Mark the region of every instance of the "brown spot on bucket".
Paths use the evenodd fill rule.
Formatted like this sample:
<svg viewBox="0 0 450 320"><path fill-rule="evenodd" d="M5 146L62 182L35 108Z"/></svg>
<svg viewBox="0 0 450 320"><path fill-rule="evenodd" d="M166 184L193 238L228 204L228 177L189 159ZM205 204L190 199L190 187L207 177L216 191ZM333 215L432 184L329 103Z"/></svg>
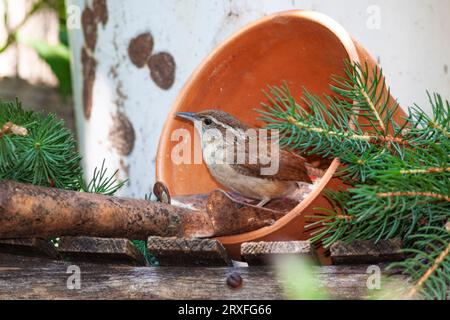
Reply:
<svg viewBox="0 0 450 320"><path fill-rule="evenodd" d="M92 51L94 51L96 46L97 40L97 26L96 17L94 11L88 7L86 7L83 11L81 19L83 32L86 44Z"/></svg>
<svg viewBox="0 0 450 320"><path fill-rule="evenodd" d="M144 67L150 57L153 50L153 46L154 44L152 35L149 33L144 33L131 40L128 49L128 53L131 60L138 68Z"/></svg>
<svg viewBox="0 0 450 320"><path fill-rule="evenodd" d="M130 165L126 164L124 159L122 157L119 162L121 171L125 173L126 177L128 177L130 172Z"/></svg>
<svg viewBox="0 0 450 320"><path fill-rule="evenodd" d="M104 26L107 24L108 20L108 13L107 4L106 0L94 0L93 5L94 11L97 21L101 22L103 25Z"/></svg>
<svg viewBox="0 0 450 320"><path fill-rule="evenodd" d="M134 148L135 142L135 131L131 122L124 113L119 112L113 116L113 124L109 134L110 141L112 142L113 146L117 151L120 155L127 156L131 154Z"/></svg>
<svg viewBox="0 0 450 320"><path fill-rule="evenodd" d="M96 75L96 62L94 58L88 54L86 47L85 49L83 46L82 50L81 57L83 76L83 96L84 112L86 119L90 119L92 108L93 91Z"/></svg>
<svg viewBox="0 0 450 320"><path fill-rule="evenodd" d="M148 65L150 69L151 76L155 83L161 88L167 90L173 85L175 78L175 67L176 69L175 61L171 54L166 52L162 52L154 55L149 58Z"/></svg>
<svg viewBox="0 0 450 320"><path fill-rule="evenodd" d="M444 73L447 74L448 74L448 66L446 63L444 66Z"/></svg>

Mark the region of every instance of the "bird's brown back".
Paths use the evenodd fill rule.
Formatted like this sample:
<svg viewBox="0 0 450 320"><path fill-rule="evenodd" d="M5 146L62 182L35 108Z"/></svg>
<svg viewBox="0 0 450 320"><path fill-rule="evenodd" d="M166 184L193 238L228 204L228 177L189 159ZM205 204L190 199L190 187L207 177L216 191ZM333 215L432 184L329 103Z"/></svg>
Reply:
<svg viewBox="0 0 450 320"><path fill-rule="evenodd" d="M268 179L288 181L294 181L312 183L311 178L309 177L305 159L286 150L280 149L279 156L279 164L278 171L271 175L261 176L261 169L266 168L270 166L270 164L263 164L259 161L255 164L251 164L247 162L243 164L232 164L232 167L238 172L244 175L258 177Z"/></svg>

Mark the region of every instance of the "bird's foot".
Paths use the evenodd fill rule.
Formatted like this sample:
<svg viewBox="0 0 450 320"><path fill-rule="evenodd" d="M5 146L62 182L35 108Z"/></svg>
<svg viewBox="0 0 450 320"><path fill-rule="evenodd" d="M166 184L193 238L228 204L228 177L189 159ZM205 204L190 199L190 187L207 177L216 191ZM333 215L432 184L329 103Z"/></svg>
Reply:
<svg viewBox="0 0 450 320"><path fill-rule="evenodd" d="M256 201L254 198L250 198L243 196L240 194L232 192L229 192L227 193L230 198L239 203L241 203L258 207L264 207L267 203L271 201L271 199L267 198L263 199L258 203L256 205Z"/></svg>
<svg viewBox="0 0 450 320"><path fill-rule="evenodd" d="M240 203L251 204L254 202L254 199L252 199L245 197L240 194L233 192L226 192L229 197L235 201Z"/></svg>

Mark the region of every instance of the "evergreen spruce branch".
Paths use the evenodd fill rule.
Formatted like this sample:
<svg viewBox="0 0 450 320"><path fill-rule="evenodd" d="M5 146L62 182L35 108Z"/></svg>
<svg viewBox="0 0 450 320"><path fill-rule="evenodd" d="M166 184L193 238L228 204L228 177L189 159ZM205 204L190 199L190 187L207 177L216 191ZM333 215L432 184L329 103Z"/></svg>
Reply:
<svg viewBox="0 0 450 320"><path fill-rule="evenodd" d="M400 127L393 119L393 111L389 107L388 101L389 91L385 86L382 73L374 69L375 83L368 87L366 84L370 82L368 70L348 65L346 72L352 75L353 79L359 79L357 88L366 92L360 103L351 104L348 99L357 99L354 92L355 87L350 80L344 80L336 77L337 85L332 86L333 90L341 96L334 97L325 94L323 98L310 94L305 88L302 100L303 107L295 101L286 84L279 87L269 87L267 94L269 104L263 104L264 110L258 110L262 115L260 119L268 124L266 128L280 130L281 145L296 149L299 153L316 154L331 158L340 158L350 154L362 155L369 150L387 148L393 153L401 154L403 147L409 147L411 142L402 135L406 124ZM367 132L365 122L369 122L374 129ZM388 127L393 128L392 133L387 132ZM398 104L394 103L391 107L398 108ZM386 129L379 131L380 126ZM379 119L382 123L375 124ZM359 76L354 76L355 72Z"/></svg>
<svg viewBox="0 0 450 320"><path fill-rule="evenodd" d="M358 176L362 171L361 181L364 185L356 184L354 189L348 190L345 201L330 201L333 205L335 214L327 216L315 216L316 223L309 227L322 225L322 229L314 236L313 241L319 241L323 237L323 244L330 245L337 239L347 241L352 241L358 239L369 239L380 240L398 236L402 237L412 233L421 225L439 225L449 219L450 207L448 200L448 190L450 190L450 172L435 168L423 167L424 164L443 164L445 150L442 150L442 145L437 145L432 148L433 152L422 152L414 149L405 153L404 159L399 158L384 151L369 159L354 157L356 161L366 162L364 170L350 163L339 173L348 175L355 171ZM344 209L346 218L342 219L341 213ZM348 158L344 163L349 163Z"/></svg>
<svg viewBox="0 0 450 320"><path fill-rule="evenodd" d="M424 174L441 173L450 172L450 167L443 168L441 167L428 167L430 168L421 169L417 169L399 170L398 173L401 174Z"/></svg>
<svg viewBox="0 0 450 320"><path fill-rule="evenodd" d="M342 146L347 147L353 152L360 153L370 147L370 142L375 139L371 136L364 134L362 129L357 123L352 130L352 118L354 115L348 104L327 96L327 101L332 104L328 107L320 98L312 95L305 90L305 96L303 100L308 111L295 102L287 87L284 84L281 88L269 87L269 93L267 93L270 102L270 106L264 105L265 110L258 110L261 114L261 120L268 123L267 128L280 130L280 143L284 146L289 145L292 149L296 149L300 152L311 154L320 154L332 158L340 155L339 152L346 153L350 150L341 148Z"/></svg>
<svg viewBox="0 0 450 320"><path fill-rule="evenodd" d="M372 166L372 159L376 164L381 162L380 155L386 152L401 155L410 142L399 136L398 130L395 134L381 135L374 133L365 133L358 119L362 117L358 110L354 111L354 106L346 100L338 97L324 96L325 99L312 95L305 89L302 99L304 107L295 101L287 86L284 84L280 87L269 87L267 94L269 104L263 104L263 110L258 110L261 115L260 120L265 121L268 129L274 129L280 131L280 144L303 154L317 154L327 158L339 158L348 164L340 173L341 177L350 180L359 180L366 181L366 177ZM397 129L403 129L396 125L391 126Z"/></svg>
<svg viewBox="0 0 450 320"><path fill-rule="evenodd" d="M369 122L372 130L376 135L388 136L388 125L392 119L385 114L390 107L389 102L389 89L387 89L382 71L375 66L373 70L369 70L367 63L363 66L346 61L345 64L345 76L341 77L337 76L333 77L333 84L331 87L335 92L348 101L353 101L353 106L358 109L360 114Z"/></svg>
<svg viewBox="0 0 450 320"><path fill-rule="evenodd" d="M434 118L428 118L428 126L434 129L441 134L444 138L450 139L450 119L449 115L450 105L448 101L443 101L442 97L438 94L433 94L433 96L429 93L428 93L430 104L432 105Z"/></svg>
<svg viewBox="0 0 450 320"><path fill-rule="evenodd" d="M406 297L413 297L417 295L417 294L425 284L426 282L430 281L430 279L436 271L442 265L444 261L449 255L450 247L450 242L445 249L441 253L433 262L433 264L417 282L417 283L410 291ZM448 300L448 292L442 291L442 300ZM431 297L434 299L436 296L436 290ZM443 289L450 287L444 283L444 284ZM443 282L438 277L437 282ZM448 275L448 270L447 273Z"/></svg>
<svg viewBox="0 0 450 320"><path fill-rule="evenodd" d="M386 157L390 155L386 149L371 148L359 155L351 153L343 154L340 158L342 162L346 164L338 169L336 175L350 184L354 185L360 182L364 183L368 183L372 176L375 170L386 169L385 162Z"/></svg>
<svg viewBox="0 0 450 320"><path fill-rule="evenodd" d="M445 177L450 178L448 171L449 159L449 152L450 148L444 144L431 143L424 148L415 148L404 150L402 158L396 157L387 157L385 160L385 170L376 173L386 178L395 177L402 177L405 175L437 174L434 178Z"/></svg>
<svg viewBox="0 0 450 320"><path fill-rule="evenodd" d="M401 269L403 274L408 275L415 284L406 294L406 298L412 298L423 297L434 300L435 299L448 300L450 292L450 275L450 233L447 228L439 227L424 227L419 230L417 234L406 237L405 245L408 249L404 249L409 258L402 262L391 264L390 269Z"/></svg>
<svg viewBox="0 0 450 320"><path fill-rule="evenodd" d="M0 123L2 126L8 122L11 122L18 125L23 126L27 128L35 120L34 113L30 111L25 111L22 107L21 102L17 99L12 102L4 102L0 100Z"/></svg>
<svg viewBox="0 0 450 320"><path fill-rule="evenodd" d="M107 175L107 170L105 167L105 160L103 160L102 164L101 169L95 168L93 175L88 184L82 180L81 185L80 191L84 192L93 193L111 196L115 194L118 190L122 188L127 181L119 181L115 178L118 174L118 170L110 176Z"/></svg>
<svg viewBox="0 0 450 320"><path fill-rule="evenodd" d="M71 190L92 192L113 195L124 183L119 183L112 177L107 177L104 162L100 170L95 170L93 179L87 184L82 180L83 173L80 163L81 157L77 150L76 142L71 132L64 126L64 122L56 119L55 115L46 115L24 110L17 98L14 102L0 102L0 179L4 179L44 186ZM52 244L57 245L59 239L51 239Z"/></svg>
<svg viewBox="0 0 450 320"><path fill-rule="evenodd" d="M369 98L369 94L362 88L361 87L360 92L361 94L365 100L371 111L374 115L381 129L386 132L386 127L384 124L383 120L382 120L379 112L378 112L374 102L373 103L370 96Z"/></svg>
<svg viewBox="0 0 450 320"><path fill-rule="evenodd" d="M411 185L428 181L431 184L437 181L450 181L449 157L447 148L443 148L443 145L435 144L430 144L427 149L411 149L403 152L403 157L399 158L391 155L386 155L379 167L374 169L371 175L381 183L384 181L395 182L399 185L407 183Z"/></svg>
<svg viewBox="0 0 450 320"><path fill-rule="evenodd" d="M0 136L0 177L6 176L8 171L9 172L14 166L14 165L17 161L17 156L15 150L15 146L12 140L9 136L5 135Z"/></svg>
<svg viewBox="0 0 450 320"><path fill-rule="evenodd" d="M306 217L310 222L306 227L310 232L311 237L310 241L314 243L320 242L325 248L327 248L337 241L349 235L354 234L354 228L358 226L354 223L356 219L349 213L347 204L351 199L349 194L345 191L335 192L329 190L325 190L324 193L332 206L333 210L329 210L318 207L319 213L315 215Z"/></svg>
<svg viewBox="0 0 450 320"><path fill-rule="evenodd" d="M379 198L381 198L406 197L423 197L436 199L445 201L450 202L450 196L448 196L444 194L435 193L431 192L411 191L399 191L395 192L380 192L375 195Z"/></svg>
<svg viewBox="0 0 450 320"><path fill-rule="evenodd" d="M27 112L22 109L20 103L17 99L13 102L4 102L0 101L0 178L6 178L10 175L14 174L13 170L14 166L17 162L18 157L17 156L16 139L21 136L25 136L22 134L20 135L12 134L11 129L12 125L20 126L26 130L31 125L33 120L31 116L31 112Z"/></svg>
<svg viewBox="0 0 450 320"><path fill-rule="evenodd" d="M77 150L76 143L70 131L64 127L64 122L56 119L54 115L44 116L36 113L36 121L34 125L30 126L29 135L17 140L17 150L20 155L20 160L15 167L18 173L18 179L22 182L65 189L71 189L76 190L78 178L82 173L80 164L81 158Z"/></svg>
<svg viewBox="0 0 450 320"><path fill-rule="evenodd" d="M344 165L337 174L354 187L345 192L327 192L333 210L323 210L311 218L313 222L307 226L311 233L311 240L329 246L338 240L349 242L360 239L377 241L396 237L409 238L424 226L431 229L440 227L450 219L450 174L449 103L443 101L439 95L430 96L433 112L432 118L417 106L410 108L408 117L399 125L393 118L400 105L391 102L389 90L386 86L381 72L376 69L369 71L367 65L363 67L356 65L347 65L344 77L336 77L332 89L338 96L317 97L304 90L301 103L296 102L286 85L268 88L268 102L260 112L262 120L268 122L268 128L280 130L280 143L302 154L318 154L328 158L339 158ZM423 263L413 271L417 289L427 283L442 283L449 280L450 267L440 268L442 259L448 256L448 251L435 247L428 253L434 257L432 267ZM429 297L439 296L439 291L432 289Z"/></svg>
<svg viewBox="0 0 450 320"><path fill-rule="evenodd" d="M53 115L45 116L39 113L24 111L20 102L17 100L9 103L0 103L0 126L3 131L6 127L9 134L3 134L0 138L0 147L1 153L0 158L1 178L14 180L25 183L76 190L78 177L81 173L80 156L76 148L76 144L70 131L64 127L64 122L56 119ZM11 134L15 130L19 130L22 134Z"/></svg>
<svg viewBox="0 0 450 320"><path fill-rule="evenodd" d="M335 214L323 216L313 216L316 221L307 228L323 226L319 233L315 234L313 241L321 241L325 245L330 245L335 241L336 235L339 235L338 240L349 241L360 239L372 239L378 241L382 239L388 239L399 236L404 237L415 231L421 225L441 225L449 219L450 205L446 196L450 187L448 178L436 181L431 177L414 176L406 180L392 178L391 181L382 178L372 181L376 185L359 185L347 191L348 197L343 197L338 193L328 197L333 206ZM403 189L408 191L391 191ZM341 201L335 201L337 197ZM341 212L345 212L344 218Z"/></svg>
<svg viewBox="0 0 450 320"><path fill-rule="evenodd" d="M112 195L123 186L125 182L117 182L114 175L108 178L106 174L107 170L103 163L100 170L95 170L92 180L88 183L83 182L83 173L80 162L81 157L77 150L76 142L71 132L64 126L64 122L58 119L53 115L45 115L23 109L20 102L17 98L14 102L0 102L0 178L43 186Z"/></svg>
<svg viewBox="0 0 450 320"><path fill-rule="evenodd" d="M147 242L143 240L132 240L131 242L143 255L148 265L153 266L159 266L159 263L155 256L152 255L149 251L147 247Z"/></svg>
<svg viewBox="0 0 450 320"><path fill-rule="evenodd" d="M418 145L427 145L431 142L448 144L450 137L450 105L448 101L444 102L441 96L437 94L432 95L428 93L429 100L432 107L432 117L428 116L419 106L415 105L409 108L408 122L410 123L410 129L405 133Z"/></svg>

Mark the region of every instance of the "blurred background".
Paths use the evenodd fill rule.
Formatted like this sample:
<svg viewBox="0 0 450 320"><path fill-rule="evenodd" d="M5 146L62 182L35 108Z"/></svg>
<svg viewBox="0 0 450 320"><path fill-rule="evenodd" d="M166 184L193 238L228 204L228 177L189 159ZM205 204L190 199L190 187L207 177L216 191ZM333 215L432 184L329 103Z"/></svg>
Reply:
<svg viewBox="0 0 450 320"><path fill-rule="evenodd" d="M73 106L71 95L72 90L70 64L70 53L68 45L66 22L66 13L64 0L47 0L43 1L25 0L0 0L0 98L4 100L11 100L18 96L26 107L37 110L44 109L55 113L67 120L66 124L71 130L75 129Z"/></svg>
<svg viewBox="0 0 450 320"><path fill-rule="evenodd" d="M111 170L120 169L120 179L129 179L128 186L121 191L122 195L142 198L154 183L155 159L160 132L171 106L190 74L215 47L236 31L255 19L279 11L293 9L307 9L325 13L337 21L375 57L382 66L393 94L404 108L416 103L429 111L426 90L441 93L446 99L450 99L450 43L447 38L450 33L450 2L442 0L344 0L340 1L324 0L126 0L0 0L0 99L7 100L19 97L27 108L55 113L66 120L66 125L77 134L87 174L91 173L104 159ZM139 49L134 57L130 52L132 44Z"/></svg>

